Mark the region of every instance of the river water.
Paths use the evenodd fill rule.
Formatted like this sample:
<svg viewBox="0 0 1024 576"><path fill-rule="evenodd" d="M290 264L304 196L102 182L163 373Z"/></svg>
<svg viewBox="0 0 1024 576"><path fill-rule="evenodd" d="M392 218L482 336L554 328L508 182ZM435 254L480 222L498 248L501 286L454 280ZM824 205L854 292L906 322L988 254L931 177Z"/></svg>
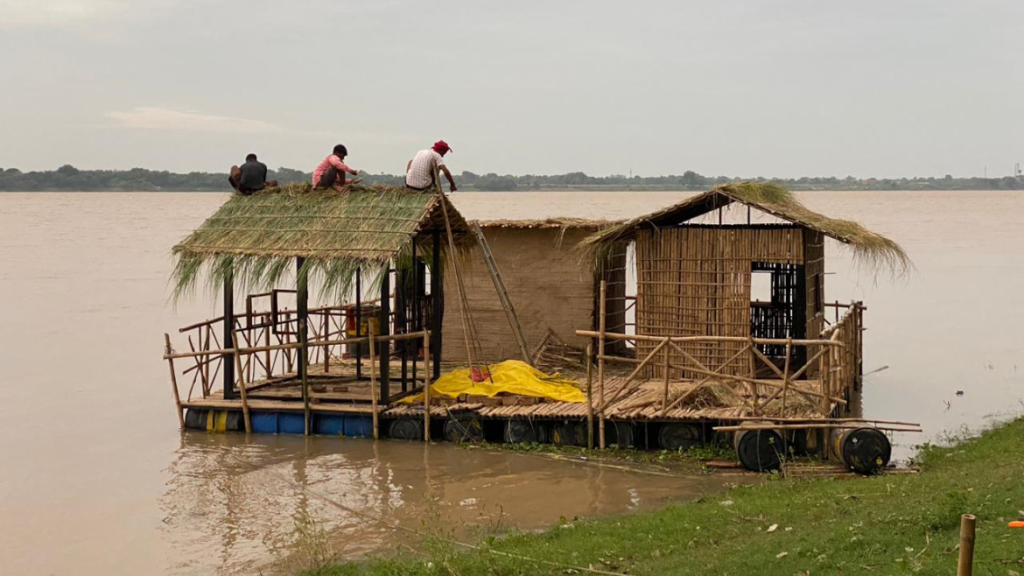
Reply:
<svg viewBox="0 0 1024 576"><path fill-rule="evenodd" d="M469 537L515 526L527 530L548 526L564 517L613 513L655 507L719 489L724 479L713 477L666 477L529 455L367 440L178 433L162 354L162 333L216 314L216 302L202 299L173 306L168 303L169 249L228 198L216 193L0 193L0 502L0 574L246 574L288 565L309 548L294 542L317 542L322 531L335 554L354 555L421 544L413 535L397 535L359 514L367 513L410 528L439 527ZM1024 283L1024 194L1007 192L885 193L824 192L799 194L807 205L828 215L853 219L902 243L916 263L916 273L897 281L857 268L836 244L828 244L826 299L867 302L865 368L875 372L866 378L864 410L871 417L922 422L925 435L898 437L897 454L908 456L913 444L1019 413L1024 403L1024 303L1018 295ZM687 196L683 193L456 193L454 203L470 219L560 216L624 218L664 207Z"/></svg>

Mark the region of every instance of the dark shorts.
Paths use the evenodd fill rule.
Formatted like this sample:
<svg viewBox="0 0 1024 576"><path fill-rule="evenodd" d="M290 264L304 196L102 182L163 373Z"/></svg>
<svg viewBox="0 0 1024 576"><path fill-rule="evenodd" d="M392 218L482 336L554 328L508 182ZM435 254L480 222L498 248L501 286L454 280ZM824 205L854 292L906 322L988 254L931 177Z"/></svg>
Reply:
<svg viewBox="0 0 1024 576"><path fill-rule="evenodd" d="M405 183L406 188L416 191L423 192L429 192L434 190L436 184L432 176L431 183L427 187L423 188L419 188L409 185L407 179Z"/></svg>
<svg viewBox="0 0 1024 576"><path fill-rule="evenodd" d="M315 189L328 189L335 185L344 186L346 182L346 176L345 172L339 172L335 167L331 166L323 173Z"/></svg>

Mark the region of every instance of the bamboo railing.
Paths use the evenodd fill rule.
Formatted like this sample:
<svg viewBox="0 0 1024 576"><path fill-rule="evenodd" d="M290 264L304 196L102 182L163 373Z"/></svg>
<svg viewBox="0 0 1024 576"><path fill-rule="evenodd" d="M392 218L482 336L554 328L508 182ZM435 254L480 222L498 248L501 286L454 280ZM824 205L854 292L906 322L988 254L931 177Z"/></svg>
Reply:
<svg viewBox="0 0 1024 576"><path fill-rule="evenodd" d="M340 306L312 308L308 312L308 326L310 339L321 343L310 346L310 364L323 364L325 372L329 373L331 360L352 353L352 345L323 343L337 341L346 336L350 313L350 307ZM279 345L298 343L298 326L297 311L281 310L276 313L266 312L254 312L250 310L235 317L233 329L246 347ZM244 376L249 382L269 379L295 373L297 362L296 348L282 348L246 358L236 370L235 384ZM194 364L182 372L184 376L192 375L187 399L191 399L197 385L204 398L210 395L222 369L222 358L216 355L204 355L193 358ZM222 347L218 333L222 330L223 316L180 328L178 332L184 334L190 352L208 352Z"/></svg>
<svg viewBox="0 0 1024 576"><path fill-rule="evenodd" d="M185 425L183 404L192 398L182 400L174 360L191 359L196 365L184 372L193 371L199 366L209 366L215 358L222 362L225 355L233 356L237 372L236 387L239 393L246 433L252 432L248 396L254 381L246 378L246 357L251 365L252 359L266 353L300 355L303 344L297 341L274 344L241 346L241 332L236 330L233 337L236 347L228 349L214 348L177 352L172 348L169 334L165 334L165 346L163 358L169 365L173 396L180 425L183 430ZM306 344L310 359L314 350L361 345L368 345L372 412L374 437L379 437L379 412L382 408L378 402L376 364L374 355L380 343L422 339L429 346L430 333L426 330L401 334L382 336L376 335L371 329L371 334L364 337L329 339L309 339ZM423 374L425 439L429 439L429 416L430 354L425 356L425 370ZM310 429L309 421L310 415L308 382L302 381L307 435ZM388 404L387 399L381 399L385 409ZM266 383L268 379L260 379L261 385Z"/></svg>
<svg viewBox="0 0 1024 576"><path fill-rule="evenodd" d="M802 406L816 406L817 417L826 418L844 415L851 393L860 387L864 306L858 302L847 305L836 305L836 322L816 339L778 339L730 336L661 336L606 332L603 299L599 304L598 331L577 330L577 336L590 338L597 344L587 347L588 364L597 359L596 380L588 371L588 426L593 429L595 416L599 421L599 444L604 449L604 423L609 408L650 381L642 376L648 367L660 366L663 380L659 417L680 406L706 386L714 384L729 394L735 403L753 417L763 416L769 404L778 401L779 408L771 417L785 417L793 411L793 399L799 397L805 401ZM731 343L739 349L718 366L708 366L689 352L686 345L719 345L725 342ZM654 347L642 358L612 356L606 353L606 344L611 341L644 342ZM632 365L634 370L614 390L606 392L606 361ZM696 385L678 397L670 398L670 386L674 373L680 381L683 375L697 375ZM784 356L777 361L765 356L761 348L776 347L784 350ZM747 367L746 373L737 374L734 367L738 361ZM841 318L838 313L841 308L847 311Z"/></svg>

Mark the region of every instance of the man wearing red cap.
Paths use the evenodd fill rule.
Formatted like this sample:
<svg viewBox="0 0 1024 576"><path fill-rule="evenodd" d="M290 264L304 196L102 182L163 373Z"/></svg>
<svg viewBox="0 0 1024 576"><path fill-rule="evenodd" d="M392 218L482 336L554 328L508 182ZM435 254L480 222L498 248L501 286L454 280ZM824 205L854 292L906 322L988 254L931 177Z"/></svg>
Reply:
<svg viewBox="0 0 1024 576"><path fill-rule="evenodd" d="M438 140L432 148L419 151L408 163L405 183L407 188L419 191L433 191L435 187L435 175L438 169L444 173L450 185L451 193L457 190L452 174L444 163L443 156L452 150L444 140Z"/></svg>

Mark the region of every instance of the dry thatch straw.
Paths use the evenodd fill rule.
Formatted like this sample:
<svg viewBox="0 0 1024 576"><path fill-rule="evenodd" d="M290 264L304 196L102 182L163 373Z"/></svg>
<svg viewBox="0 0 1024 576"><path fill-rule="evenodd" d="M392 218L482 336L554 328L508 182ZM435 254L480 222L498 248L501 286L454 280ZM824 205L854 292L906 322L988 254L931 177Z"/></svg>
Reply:
<svg viewBox="0 0 1024 576"><path fill-rule="evenodd" d="M887 268L900 277L912 270L912 264L906 252L895 242L852 221L830 218L810 210L803 205L786 189L774 184L745 182L722 185L656 212L638 217L595 233L582 241L578 246L586 258L599 262L615 244L631 240L638 229L653 226L674 226L735 202L747 205L776 217L819 232L848 246L853 252L855 260L878 268Z"/></svg>
<svg viewBox="0 0 1024 576"><path fill-rule="evenodd" d="M211 289L219 289L229 275L240 288L271 289L293 269L296 257L305 257L304 267L312 282L321 282L323 290L344 301L350 291L356 270L360 269L368 280L378 276L393 261L407 256L414 238L427 254L432 248L419 233L428 230L445 230L441 199L437 195L387 187L353 187L346 193L315 190L307 183L265 190L250 196L235 195L201 226L172 250L176 262L173 277L175 299L194 290L200 276L206 274ZM445 202L457 244L462 248L469 240L467 223L449 202Z"/></svg>

